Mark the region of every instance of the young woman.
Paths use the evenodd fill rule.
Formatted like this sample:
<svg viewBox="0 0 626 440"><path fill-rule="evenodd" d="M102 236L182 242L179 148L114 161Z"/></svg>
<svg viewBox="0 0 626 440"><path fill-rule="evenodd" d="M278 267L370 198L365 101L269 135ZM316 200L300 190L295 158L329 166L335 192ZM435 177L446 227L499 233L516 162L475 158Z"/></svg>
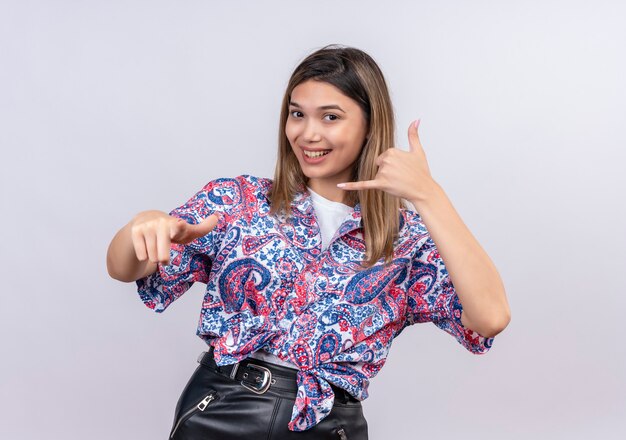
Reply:
<svg viewBox="0 0 626 440"><path fill-rule="evenodd" d="M418 134L419 120L408 128L409 151L394 148L394 116L383 73L369 55L352 47L328 46L309 55L293 72L283 99L280 122L278 159L273 180L248 175L212 180L184 204L170 212L142 211L117 233L108 249L107 264L110 276L125 282L136 281L140 297L147 306L160 313L197 281L207 285L197 333L209 346L178 402L170 439L228 439L251 438L284 439L367 439L367 428L360 402L368 396L368 382L382 368L393 339L409 324L429 321L452 335L472 353L486 353L495 335L508 325L510 314L503 284L492 262L464 224L442 189L431 176ZM417 212L406 208L403 201L411 202Z"/></svg>

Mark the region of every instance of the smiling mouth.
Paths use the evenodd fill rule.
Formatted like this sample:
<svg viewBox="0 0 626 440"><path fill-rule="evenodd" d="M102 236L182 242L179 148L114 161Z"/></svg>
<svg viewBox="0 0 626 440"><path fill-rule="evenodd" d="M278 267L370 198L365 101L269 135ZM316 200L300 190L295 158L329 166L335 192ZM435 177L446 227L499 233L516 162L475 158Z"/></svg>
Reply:
<svg viewBox="0 0 626 440"><path fill-rule="evenodd" d="M329 153L332 150L312 151L303 150L304 155L310 158L317 158L325 155Z"/></svg>

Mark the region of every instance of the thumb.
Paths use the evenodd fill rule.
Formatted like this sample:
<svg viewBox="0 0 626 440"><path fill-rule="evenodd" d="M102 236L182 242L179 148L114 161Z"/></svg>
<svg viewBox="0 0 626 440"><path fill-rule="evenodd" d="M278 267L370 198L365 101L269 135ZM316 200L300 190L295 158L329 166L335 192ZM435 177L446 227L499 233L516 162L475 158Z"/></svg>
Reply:
<svg viewBox="0 0 626 440"><path fill-rule="evenodd" d="M179 234L175 234L175 237L172 237L172 241L184 244L186 244L198 238L206 235L212 231L220 220L220 214L215 213L205 218L202 222L195 224L190 224L186 222L182 221L182 229Z"/></svg>
<svg viewBox="0 0 626 440"><path fill-rule="evenodd" d="M418 128L421 121L421 119L417 119L417 120L410 124L408 132L409 146L409 151L414 151L422 148L422 147L418 132Z"/></svg>

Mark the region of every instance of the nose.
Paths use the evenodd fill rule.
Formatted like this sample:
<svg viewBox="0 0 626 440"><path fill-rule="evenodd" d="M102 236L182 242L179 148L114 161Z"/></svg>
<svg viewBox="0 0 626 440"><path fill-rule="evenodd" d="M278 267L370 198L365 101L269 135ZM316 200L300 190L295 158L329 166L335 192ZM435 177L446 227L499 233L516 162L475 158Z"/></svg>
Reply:
<svg viewBox="0 0 626 440"><path fill-rule="evenodd" d="M316 142L320 141L322 137L320 133L319 128L316 123L317 122L310 119L306 121L302 135L303 139L307 142Z"/></svg>

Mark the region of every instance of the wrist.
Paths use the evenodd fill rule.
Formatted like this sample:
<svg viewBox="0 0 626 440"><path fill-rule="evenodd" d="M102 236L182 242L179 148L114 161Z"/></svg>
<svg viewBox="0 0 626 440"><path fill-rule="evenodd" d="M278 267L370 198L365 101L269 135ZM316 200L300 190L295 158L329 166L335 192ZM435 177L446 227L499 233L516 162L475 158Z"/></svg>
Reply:
<svg viewBox="0 0 626 440"><path fill-rule="evenodd" d="M445 193L443 189L437 182L432 179L429 180L427 184L423 185L418 196L417 194L410 199L409 200L416 208L421 207L426 207L431 204L445 196Z"/></svg>

